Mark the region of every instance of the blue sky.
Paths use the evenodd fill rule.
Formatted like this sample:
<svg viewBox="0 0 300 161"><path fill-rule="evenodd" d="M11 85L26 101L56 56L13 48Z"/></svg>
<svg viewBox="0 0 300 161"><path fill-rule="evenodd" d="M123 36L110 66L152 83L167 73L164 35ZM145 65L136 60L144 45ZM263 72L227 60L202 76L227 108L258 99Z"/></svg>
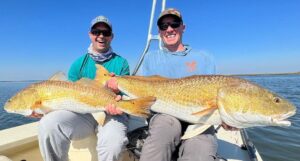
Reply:
<svg viewBox="0 0 300 161"><path fill-rule="evenodd" d="M16 0L2 0L0 4L0 80L25 80L46 79L57 71L67 72L69 67L73 61L86 52L90 42L88 35L91 20L98 15L105 15L111 20L115 36L112 45L114 51L128 59L132 71L146 44L147 35L152 2L151 0L87 0L83 1L67 0L28 0L24 1ZM175 7L181 11L186 25L183 42L213 55L217 65L217 73L224 74L293 72L300 72L300 0L189 0L171 0L166 3L166 7ZM160 11L161 2L158 1L157 10Z"/></svg>

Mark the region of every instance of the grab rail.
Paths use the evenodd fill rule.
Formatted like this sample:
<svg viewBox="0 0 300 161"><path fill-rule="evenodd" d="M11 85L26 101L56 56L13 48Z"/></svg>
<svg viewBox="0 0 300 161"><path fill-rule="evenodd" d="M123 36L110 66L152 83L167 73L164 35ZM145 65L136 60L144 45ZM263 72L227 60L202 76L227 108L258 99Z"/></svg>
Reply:
<svg viewBox="0 0 300 161"><path fill-rule="evenodd" d="M153 0L151 12L149 27L148 32L147 40L146 45L142 54L134 70L133 71L132 75L136 75L137 72L141 65L146 54L147 53L150 46L150 42L153 40L158 40L159 42L159 47L161 50L161 40L158 34L152 34L152 32L154 16L156 8L156 0ZM166 0L162 0L162 6L161 10L162 12L165 8Z"/></svg>
<svg viewBox="0 0 300 161"><path fill-rule="evenodd" d="M248 135L246 131L244 130L246 129L241 129L240 131L242 140L243 142L243 144L241 148L245 150L247 150L249 157L251 161L258 161L258 159L256 155L256 149L254 145L251 140L250 140Z"/></svg>

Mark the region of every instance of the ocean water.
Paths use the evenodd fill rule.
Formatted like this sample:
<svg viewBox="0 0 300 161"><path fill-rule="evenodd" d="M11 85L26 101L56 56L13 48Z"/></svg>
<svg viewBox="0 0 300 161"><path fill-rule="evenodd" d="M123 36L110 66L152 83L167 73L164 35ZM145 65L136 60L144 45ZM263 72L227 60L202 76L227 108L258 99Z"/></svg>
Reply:
<svg viewBox="0 0 300 161"><path fill-rule="evenodd" d="M261 127L249 128L246 130L250 138L254 144L261 155L264 161L300 161L300 112L298 109L296 115L288 119L293 123L290 127ZM247 79L260 85L270 90L275 92L281 96L287 99L296 105L299 110L300 106L300 75L282 75L278 76L272 75L274 76L244 76L241 78ZM27 118L20 115L8 113L2 109L6 101L7 100L16 93L34 82L0 82L0 130L36 121L39 119Z"/></svg>
<svg viewBox="0 0 300 161"><path fill-rule="evenodd" d="M292 124L290 127L260 127L250 128L246 130L250 138L265 161L300 161L300 98L300 75L282 75L278 76L252 76L242 77L256 83L276 93L292 102L297 108L297 113L293 116L289 118Z"/></svg>
<svg viewBox="0 0 300 161"><path fill-rule="evenodd" d="M6 101L15 94L22 89L35 82L0 82L0 130L17 126L36 121L38 121L38 119L30 118L25 117L21 115L8 113L3 109L3 107Z"/></svg>

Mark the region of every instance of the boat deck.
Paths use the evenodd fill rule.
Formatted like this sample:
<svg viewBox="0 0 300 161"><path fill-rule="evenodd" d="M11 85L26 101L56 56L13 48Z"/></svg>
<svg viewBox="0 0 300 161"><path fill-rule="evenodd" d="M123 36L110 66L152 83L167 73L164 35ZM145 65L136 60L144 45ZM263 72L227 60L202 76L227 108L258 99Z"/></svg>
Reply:
<svg viewBox="0 0 300 161"><path fill-rule="evenodd" d="M42 160L38 146L37 135L37 122L36 122L0 131L0 156L2 155L6 156L14 161L26 160L27 161L35 160L33 161L42 161ZM219 147L218 148L218 153L221 157L225 158L229 161L250 161L247 151L240 148L243 143L241 136L239 131L226 131L222 128L220 128L217 134ZM79 161L86 160L97 161L97 157L95 148L96 144L96 136L93 135L85 139L78 141L72 141L71 146L69 153L69 157L70 161ZM123 161L133 161L128 152L123 155ZM262 160L257 152L256 154L258 160Z"/></svg>

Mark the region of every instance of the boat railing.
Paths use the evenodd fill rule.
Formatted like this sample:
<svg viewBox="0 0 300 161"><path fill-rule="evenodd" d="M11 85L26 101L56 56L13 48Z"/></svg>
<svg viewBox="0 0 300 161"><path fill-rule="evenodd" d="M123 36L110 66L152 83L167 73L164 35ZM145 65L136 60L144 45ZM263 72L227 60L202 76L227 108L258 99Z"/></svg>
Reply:
<svg viewBox="0 0 300 161"><path fill-rule="evenodd" d="M142 63L145 56L149 49L151 41L156 40L160 41L159 42L159 48L162 49L162 43L160 38L158 34L152 34L153 25L155 12L156 12L156 4L157 0L153 0L152 2L152 6L150 19L148 31L147 40L146 45L142 54L139 59L137 64L132 73L132 75L136 75ZM161 12L162 11L165 9L166 0L162 0Z"/></svg>
<svg viewBox="0 0 300 161"><path fill-rule="evenodd" d="M245 129L241 129L240 131L243 143L243 145L241 147L242 149L247 150L249 157L251 161L258 161L256 154L256 149L253 143L250 139Z"/></svg>

